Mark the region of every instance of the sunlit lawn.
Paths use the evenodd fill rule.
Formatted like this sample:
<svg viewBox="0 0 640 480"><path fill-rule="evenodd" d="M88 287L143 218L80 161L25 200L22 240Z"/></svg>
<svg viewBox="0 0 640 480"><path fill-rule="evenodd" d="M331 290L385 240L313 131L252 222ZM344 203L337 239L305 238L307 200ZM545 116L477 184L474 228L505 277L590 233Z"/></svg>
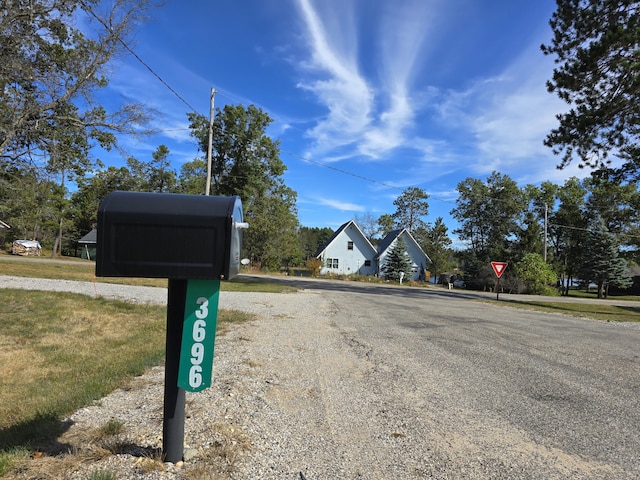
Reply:
<svg viewBox="0 0 640 480"><path fill-rule="evenodd" d="M43 257L27 257L16 259L6 255L0 255L0 275L7 275L25 277L82 281L120 284L140 286L167 287L167 279L145 278L131 278L95 277L95 265L92 261L75 259L71 261L59 262L52 262ZM243 278L239 276L227 282L221 282L221 291L244 291L282 293L295 291L295 288L279 283Z"/></svg>
<svg viewBox="0 0 640 480"><path fill-rule="evenodd" d="M592 303L580 302L572 303L568 302L516 301L506 299L498 302L494 301L491 303L525 309L566 314L579 317L586 317L605 321L628 322L640 322L640 305L634 306L611 305L602 303Z"/></svg>

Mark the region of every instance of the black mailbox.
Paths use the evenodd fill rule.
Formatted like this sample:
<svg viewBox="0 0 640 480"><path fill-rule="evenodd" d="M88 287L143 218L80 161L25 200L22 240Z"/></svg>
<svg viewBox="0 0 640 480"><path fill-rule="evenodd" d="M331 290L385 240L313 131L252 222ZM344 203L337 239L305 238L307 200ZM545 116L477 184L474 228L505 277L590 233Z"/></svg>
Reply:
<svg viewBox="0 0 640 480"><path fill-rule="evenodd" d="M239 197L226 197L117 191L110 194L102 201L98 210L96 276L105 277L138 277L184 279L231 279L239 273L242 229L248 226L243 220L242 205Z"/></svg>

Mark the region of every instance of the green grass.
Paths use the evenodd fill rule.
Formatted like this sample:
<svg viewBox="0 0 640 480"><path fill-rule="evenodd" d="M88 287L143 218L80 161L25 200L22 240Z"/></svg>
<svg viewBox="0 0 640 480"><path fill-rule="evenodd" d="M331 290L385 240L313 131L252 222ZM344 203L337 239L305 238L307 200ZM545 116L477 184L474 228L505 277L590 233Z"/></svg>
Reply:
<svg viewBox="0 0 640 480"><path fill-rule="evenodd" d="M29 257L17 258L7 255L0 255L0 274L23 277L70 280L142 286L167 287L167 279L143 278L95 277L95 263L87 260L80 260L60 262L51 262L49 258L39 257ZM275 293L284 293L297 291L292 287L274 282L245 279L240 276L228 281L221 282L221 291L245 291Z"/></svg>
<svg viewBox="0 0 640 480"><path fill-rule="evenodd" d="M11 470L24 451L45 451L56 453L56 439L69 427L62 420L71 413L101 398L152 366L160 364L164 356L166 313L165 306L138 305L69 293L0 289L0 475ZM248 313L220 310L218 318L218 334L222 333L228 324L252 318ZM119 430L120 426L115 423L105 426L105 434Z"/></svg>
<svg viewBox="0 0 640 480"><path fill-rule="evenodd" d="M578 317L586 317L609 322L613 321L618 322L640 322L640 306L621 306L605 304L585 303L555 302L502 300L500 301L492 301L491 303L525 309L540 311L566 314Z"/></svg>
<svg viewBox="0 0 640 480"><path fill-rule="evenodd" d="M569 298L597 299L597 292L594 288L589 291L576 289L571 289L569 292ZM613 300L638 301L640 301L640 295L609 295L608 299Z"/></svg>

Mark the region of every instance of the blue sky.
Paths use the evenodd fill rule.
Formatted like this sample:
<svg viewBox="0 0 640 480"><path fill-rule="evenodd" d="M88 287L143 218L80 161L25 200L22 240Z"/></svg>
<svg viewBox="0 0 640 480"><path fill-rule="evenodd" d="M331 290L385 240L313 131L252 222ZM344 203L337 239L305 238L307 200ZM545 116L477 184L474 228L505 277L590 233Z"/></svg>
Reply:
<svg viewBox="0 0 640 480"><path fill-rule="evenodd" d="M546 91L545 82L551 75L554 59L543 56L538 47L552 37L548 21L556 7L553 0L352 0L185 1L169 0L137 31L131 48L196 111L208 116L210 88L216 88L215 104L256 104L275 119L267 134L281 142L281 157L286 166L285 183L297 192L299 220L303 226L336 228L356 215L394 213L393 200L408 186L418 186L430 194L428 223L441 216L451 232L457 226L449 213L455 205L457 183L468 177L484 179L494 170L510 176L521 185L549 180L562 184L570 176L586 175L574 165L562 171L556 169L558 160L542 142L547 132L556 125L555 115L568 107ZM161 134L144 140L122 139L123 145L134 157L146 161L160 144L168 145L175 170L198 154L190 137L186 115L189 108L132 56L124 56L115 64L108 93L115 100L136 100L162 111ZM100 151L97 155L108 164L123 163L122 159Z"/></svg>

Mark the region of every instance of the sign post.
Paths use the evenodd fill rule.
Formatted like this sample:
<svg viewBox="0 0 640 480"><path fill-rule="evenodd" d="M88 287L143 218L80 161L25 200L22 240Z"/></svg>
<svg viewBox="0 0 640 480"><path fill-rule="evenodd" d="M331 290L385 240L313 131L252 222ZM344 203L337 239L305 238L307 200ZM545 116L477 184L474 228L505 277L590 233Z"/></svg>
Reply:
<svg viewBox="0 0 640 480"><path fill-rule="evenodd" d="M493 261L492 260L491 265L497 277L496 288L496 300L499 301L499 287L500 279L502 275L506 269L509 263L505 262L499 262Z"/></svg>

